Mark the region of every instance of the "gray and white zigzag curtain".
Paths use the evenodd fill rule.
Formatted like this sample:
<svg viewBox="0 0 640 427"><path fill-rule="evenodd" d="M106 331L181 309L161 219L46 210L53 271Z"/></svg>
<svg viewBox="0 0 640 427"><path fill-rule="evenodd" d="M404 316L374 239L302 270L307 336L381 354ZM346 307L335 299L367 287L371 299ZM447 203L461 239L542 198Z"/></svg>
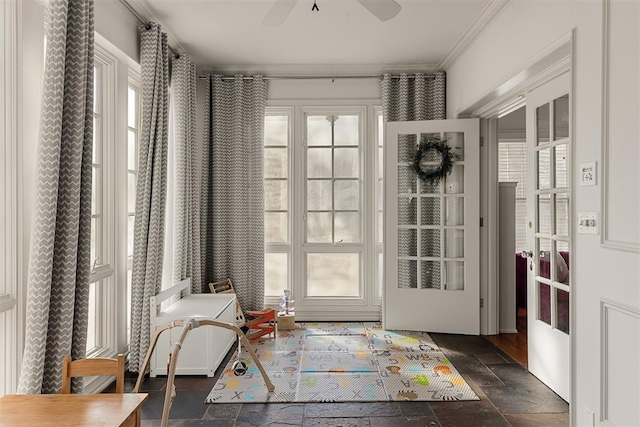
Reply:
<svg viewBox="0 0 640 427"><path fill-rule="evenodd" d="M264 117L266 103L267 83L260 75L246 80L240 75L231 80L223 80L221 76L210 76L205 104L202 183L202 266L204 283L231 278L243 310L262 310L264 302L264 216L263 161Z"/></svg>
<svg viewBox="0 0 640 427"><path fill-rule="evenodd" d="M39 141L36 209L31 240L27 295L25 348L18 389L19 393L59 393L61 388L62 358L69 353L73 359L85 357L87 335L90 259L93 126L93 60L94 38L93 0L50 0L48 8L47 45ZM82 384L74 381L74 392L80 391Z"/></svg>
<svg viewBox="0 0 640 427"><path fill-rule="evenodd" d="M177 282L191 277L192 292L197 293L202 292L200 228L200 202L201 196L197 178L197 168L200 163L196 160L198 156L196 142L196 72L195 65L187 54L181 54L179 58L174 59L172 65L172 88L174 107L174 153L175 179L173 185L174 208L173 235L173 281Z"/></svg>
<svg viewBox="0 0 640 427"><path fill-rule="evenodd" d="M381 84L383 118L384 122L393 121L437 120L446 118L446 99L445 94L446 84L444 72L438 72L431 76L427 76L421 73L417 73L411 77L403 72L398 79L388 74L384 75ZM398 148L403 156L410 157L416 150L417 139L415 135L401 135L398 139ZM399 270L399 285L403 286L417 283L417 271L413 269ZM417 245L416 235L412 234L406 239L402 239L406 248L399 248L400 252L409 253L414 252ZM407 212L415 212L415 205L419 199L411 198L407 207ZM423 242L423 244L435 245L439 248L440 242L435 240L431 242ZM439 209L431 215L439 215ZM429 215L429 213L423 211L423 215ZM406 191L418 191L409 189Z"/></svg>
<svg viewBox="0 0 640 427"><path fill-rule="evenodd" d="M168 107L168 54L167 35L162 32L159 25L152 23L148 28L140 26L141 84L142 114L138 160L138 169L136 195L131 300L131 332L129 369L134 372L138 372L144 360L150 341L149 310L150 297L155 295L161 290L164 241L164 228L167 182Z"/></svg>
<svg viewBox="0 0 640 427"><path fill-rule="evenodd" d="M390 74L385 74L381 82L381 90L383 114L383 120L388 121L437 120L446 118L445 77L445 72L439 72L430 76L422 73L417 73L411 77L405 73L401 74L399 78L393 78Z"/></svg>

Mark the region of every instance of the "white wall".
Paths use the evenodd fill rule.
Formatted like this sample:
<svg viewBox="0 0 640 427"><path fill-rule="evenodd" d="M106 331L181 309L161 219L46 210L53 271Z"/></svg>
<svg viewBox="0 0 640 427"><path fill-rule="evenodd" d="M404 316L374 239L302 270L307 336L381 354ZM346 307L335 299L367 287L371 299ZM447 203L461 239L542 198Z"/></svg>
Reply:
<svg viewBox="0 0 640 427"><path fill-rule="evenodd" d="M128 9L118 1L110 0L95 0L94 5L94 19L95 31L103 36L132 59L139 63L139 45L138 22Z"/></svg>
<svg viewBox="0 0 640 427"><path fill-rule="evenodd" d="M601 185L594 187L578 187L578 164L596 160L600 168L602 161L602 92L603 1L548 1L514 0L474 42L456 63L447 70L447 97L448 117L452 118L518 71L533 57L564 35L574 30L573 77L574 117L573 140L573 174L574 196L573 225L578 211L601 211ZM640 257L638 252L617 250L602 246L599 236L576 234L571 254L572 292L574 310L572 330L575 339L573 395L571 399L573 425L592 425L586 418L586 408L595 411L597 419L608 419L613 425L637 425L640 419L637 408L640 379L638 375L627 376L627 384L608 384L599 378L615 367L607 359L601 356L601 321L607 320L602 317L601 301L613 301L615 307L627 307L626 321L630 328L612 329L623 333L636 330L640 308ZM610 214L616 217L616 232L622 227L631 232L625 238L638 243L637 224L640 214L636 200L640 190L637 165L639 140L636 115L633 119L636 126L635 132L627 128L623 137L621 127L614 129L616 154L622 152L629 154L622 164L612 164L616 171L610 178L609 184L623 188L632 196L626 204L618 199L609 208ZM637 90L639 74L636 67L635 74L627 73L631 88L637 88L623 97L619 92L611 100L612 109L622 110L637 109L640 96ZM636 32L627 32L631 47L624 51L630 61L620 61L626 67L638 63L637 27L640 17L636 12L635 18ZM625 343L623 348L617 348L615 353L638 353L640 337L637 333L622 340L607 334L610 343ZM620 400L619 406L613 406L603 399L606 391ZM619 0L614 0L612 10L620 10ZM611 26L616 30L621 23L615 19ZM633 416L637 422L626 424ZM631 413L624 413L623 407L630 409ZM638 2L626 1L628 6ZM639 368L632 365L632 373ZM614 348L604 346L609 352ZM632 161L637 167L629 167Z"/></svg>

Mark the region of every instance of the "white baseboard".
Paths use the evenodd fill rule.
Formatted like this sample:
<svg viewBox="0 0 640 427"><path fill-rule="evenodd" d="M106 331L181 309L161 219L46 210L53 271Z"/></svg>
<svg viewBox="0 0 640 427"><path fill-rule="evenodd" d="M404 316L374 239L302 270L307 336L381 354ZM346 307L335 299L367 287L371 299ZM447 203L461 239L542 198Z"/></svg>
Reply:
<svg viewBox="0 0 640 427"><path fill-rule="evenodd" d="M500 328L499 333L503 334L504 333L518 333L518 330L516 329L501 329Z"/></svg>

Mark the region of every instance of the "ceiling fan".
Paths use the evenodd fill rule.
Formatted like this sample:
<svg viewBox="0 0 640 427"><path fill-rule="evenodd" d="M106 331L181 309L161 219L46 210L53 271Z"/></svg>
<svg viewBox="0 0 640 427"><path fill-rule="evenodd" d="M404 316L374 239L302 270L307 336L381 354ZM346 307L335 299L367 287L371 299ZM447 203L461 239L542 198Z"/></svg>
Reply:
<svg viewBox="0 0 640 427"><path fill-rule="evenodd" d="M395 0L357 0L358 2L381 21L386 21L396 16L402 8ZM286 19L298 0L276 0L274 4L262 22L262 26L273 27L281 25ZM314 2L314 10L318 10L316 6Z"/></svg>

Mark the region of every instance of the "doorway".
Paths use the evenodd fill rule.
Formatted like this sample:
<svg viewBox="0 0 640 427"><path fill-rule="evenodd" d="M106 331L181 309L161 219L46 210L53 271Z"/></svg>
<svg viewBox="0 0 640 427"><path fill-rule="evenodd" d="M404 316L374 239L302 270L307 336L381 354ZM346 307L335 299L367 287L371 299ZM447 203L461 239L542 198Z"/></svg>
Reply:
<svg viewBox="0 0 640 427"><path fill-rule="evenodd" d="M524 104L514 110L498 116L497 132L498 198L498 233L499 247L498 272L500 283L499 297L500 303L499 334L487 336L489 340L508 354L525 368L528 368L527 307L527 260L521 257L521 253L527 250L527 177L528 171L527 164L526 121L526 108Z"/></svg>

